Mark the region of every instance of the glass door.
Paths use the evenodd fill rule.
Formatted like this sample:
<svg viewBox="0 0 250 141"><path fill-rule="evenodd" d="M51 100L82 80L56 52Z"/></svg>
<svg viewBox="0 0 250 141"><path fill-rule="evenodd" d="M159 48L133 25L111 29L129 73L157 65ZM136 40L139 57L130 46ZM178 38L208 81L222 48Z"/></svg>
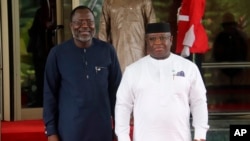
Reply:
<svg viewBox="0 0 250 141"><path fill-rule="evenodd" d="M18 37L14 38L14 42L19 43L14 46L13 52L14 56L20 56L13 59L15 64L14 71L15 72L14 79L14 94L16 98L14 107L14 120L35 119L42 119L43 88L43 74L47 56L50 50L54 45L58 44L71 37L69 26L69 18L72 7L74 0L42 0L38 1L30 0L19 0L21 1L12 0L13 4L19 10L12 12L15 18L13 23L20 23L17 25L13 25L16 32L19 32Z"/></svg>

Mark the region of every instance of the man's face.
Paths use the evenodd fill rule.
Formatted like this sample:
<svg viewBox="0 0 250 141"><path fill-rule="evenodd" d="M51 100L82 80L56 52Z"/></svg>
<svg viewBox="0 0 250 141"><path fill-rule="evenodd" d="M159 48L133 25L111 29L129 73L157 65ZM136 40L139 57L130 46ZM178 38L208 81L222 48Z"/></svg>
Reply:
<svg viewBox="0 0 250 141"><path fill-rule="evenodd" d="M92 13L87 9L80 9L76 11L72 18L72 20L70 24L71 31L74 39L79 41L81 42L85 42L92 41L90 40L94 37L95 31L95 26L94 17Z"/></svg>
<svg viewBox="0 0 250 141"><path fill-rule="evenodd" d="M146 35L146 39L147 47L148 54L150 54L150 56L156 59L163 59L167 58L170 54L170 51L172 43L172 37L170 33L168 32L169 33L163 32L165 33L151 33Z"/></svg>

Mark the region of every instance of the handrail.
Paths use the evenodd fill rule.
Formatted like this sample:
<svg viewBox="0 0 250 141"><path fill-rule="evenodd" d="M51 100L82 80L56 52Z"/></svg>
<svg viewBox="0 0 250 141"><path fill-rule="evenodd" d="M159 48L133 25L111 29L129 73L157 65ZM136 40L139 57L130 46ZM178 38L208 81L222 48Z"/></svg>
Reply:
<svg viewBox="0 0 250 141"><path fill-rule="evenodd" d="M212 116L248 116L249 119L250 113L250 112L209 112L209 115Z"/></svg>
<svg viewBox="0 0 250 141"><path fill-rule="evenodd" d="M215 113L213 112L209 112L209 119L212 120L248 120L249 122L250 118L250 112L226 112L228 113L224 112L222 112L218 113L220 112Z"/></svg>
<svg viewBox="0 0 250 141"><path fill-rule="evenodd" d="M250 62L213 62L211 63L202 63L202 68L250 68Z"/></svg>

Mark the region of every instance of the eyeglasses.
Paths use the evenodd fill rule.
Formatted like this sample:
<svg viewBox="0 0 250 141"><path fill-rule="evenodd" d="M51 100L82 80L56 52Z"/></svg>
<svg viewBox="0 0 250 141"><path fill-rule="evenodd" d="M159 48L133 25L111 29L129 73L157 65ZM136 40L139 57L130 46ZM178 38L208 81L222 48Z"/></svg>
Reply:
<svg viewBox="0 0 250 141"><path fill-rule="evenodd" d="M150 42L154 42L158 39L162 42L164 42L170 39L171 37L172 36L167 36L161 35L163 36L155 36L147 37Z"/></svg>
<svg viewBox="0 0 250 141"><path fill-rule="evenodd" d="M90 20L80 20L78 21L72 21L72 24L75 26L79 27L85 24L88 26L93 26L94 25L94 21Z"/></svg>

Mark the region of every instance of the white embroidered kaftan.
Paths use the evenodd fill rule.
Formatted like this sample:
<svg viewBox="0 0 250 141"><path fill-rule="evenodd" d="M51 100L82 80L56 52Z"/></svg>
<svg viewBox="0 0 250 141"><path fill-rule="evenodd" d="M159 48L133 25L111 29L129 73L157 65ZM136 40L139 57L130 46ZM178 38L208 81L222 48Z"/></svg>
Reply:
<svg viewBox="0 0 250 141"><path fill-rule="evenodd" d="M190 61L174 54L171 54L167 59L159 60L154 59L148 55L126 68L125 72L117 93L117 98L115 110L115 130L119 141L130 141L129 133L130 129L129 124L130 117L132 110L134 115L134 132L133 141L191 141L190 120L190 112L192 113L193 119L192 125L195 129L195 139L199 139L206 138L206 133L209 127L208 124L208 115L206 97L206 90L200 73L196 65Z"/></svg>

